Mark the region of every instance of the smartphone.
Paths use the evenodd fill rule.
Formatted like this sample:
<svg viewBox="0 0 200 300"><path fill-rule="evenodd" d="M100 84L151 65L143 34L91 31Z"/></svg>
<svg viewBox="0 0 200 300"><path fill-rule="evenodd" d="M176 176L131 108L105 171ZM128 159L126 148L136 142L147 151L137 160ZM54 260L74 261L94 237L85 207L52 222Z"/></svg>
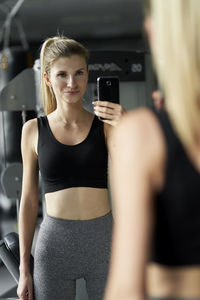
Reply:
<svg viewBox="0 0 200 300"><path fill-rule="evenodd" d="M98 100L105 101L107 101L119 104L119 77L115 76L102 76L97 78L97 94ZM101 121L106 119L104 118L98 117Z"/></svg>
<svg viewBox="0 0 200 300"><path fill-rule="evenodd" d="M97 78L97 92L98 100L105 101L107 101L119 104L119 77L115 76L102 76Z"/></svg>

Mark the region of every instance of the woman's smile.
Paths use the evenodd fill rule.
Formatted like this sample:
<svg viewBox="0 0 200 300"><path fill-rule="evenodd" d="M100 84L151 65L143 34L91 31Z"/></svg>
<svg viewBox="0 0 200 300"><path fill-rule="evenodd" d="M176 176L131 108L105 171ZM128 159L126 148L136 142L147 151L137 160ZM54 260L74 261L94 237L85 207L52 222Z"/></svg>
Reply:
<svg viewBox="0 0 200 300"><path fill-rule="evenodd" d="M74 90L76 91L65 91L64 93L68 94L72 94L72 95L80 93L79 92L79 90Z"/></svg>

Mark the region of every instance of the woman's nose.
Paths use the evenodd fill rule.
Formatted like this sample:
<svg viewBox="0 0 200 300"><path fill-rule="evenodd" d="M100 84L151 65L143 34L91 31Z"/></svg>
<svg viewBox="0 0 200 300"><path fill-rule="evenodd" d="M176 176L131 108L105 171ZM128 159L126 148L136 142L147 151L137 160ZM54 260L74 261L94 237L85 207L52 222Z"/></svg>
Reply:
<svg viewBox="0 0 200 300"><path fill-rule="evenodd" d="M75 76L69 76L67 82L67 83L69 87L73 87L76 86L76 81L74 77Z"/></svg>

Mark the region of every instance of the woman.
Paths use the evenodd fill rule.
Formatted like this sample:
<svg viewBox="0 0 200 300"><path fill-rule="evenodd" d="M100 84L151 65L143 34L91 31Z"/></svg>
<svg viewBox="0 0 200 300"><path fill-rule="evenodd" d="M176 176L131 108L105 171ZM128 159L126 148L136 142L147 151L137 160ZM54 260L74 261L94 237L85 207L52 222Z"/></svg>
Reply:
<svg viewBox="0 0 200 300"><path fill-rule="evenodd" d="M112 163L111 172L111 187L114 210L115 223L113 231L113 245L111 257L111 265L104 300L142 300L148 297L160 299L200 299L200 149L200 37L199 33L200 23L199 0L169 0L165 1L151 0L148 4L148 34L158 77L165 96L165 104L167 112L163 110L156 112L143 108L130 112L123 117L119 125L115 128L112 136L115 147L111 154Z"/></svg>
<svg viewBox="0 0 200 300"><path fill-rule="evenodd" d="M20 278L18 288L18 295L21 299L50 300L75 299L75 279L85 277L88 294L90 299L102 299L107 274L112 226L112 216L108 200L107 179L107 146L110 142L110 125L116 124L124 111L120 105L100 101L94 103L96 117L83 108L82 101L88 82L88 52L81 44L71 39L57 36L46 40L41 48L41 75L42 97L45 116L25 122L22 132L23 181L19 220L20 252ZM38 211L38 173L39 169L44 187L47 213L42 223L36 244L33 283L29 268L29 260ZM102 123L97 116L108 119Z"/></svg>

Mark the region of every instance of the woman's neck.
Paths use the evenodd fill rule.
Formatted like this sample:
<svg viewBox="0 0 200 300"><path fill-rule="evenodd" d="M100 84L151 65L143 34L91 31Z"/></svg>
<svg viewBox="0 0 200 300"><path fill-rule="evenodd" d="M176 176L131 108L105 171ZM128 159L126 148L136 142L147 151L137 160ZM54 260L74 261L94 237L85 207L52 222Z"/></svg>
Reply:
<svg viewBox="0 0 200 300"><path fill-rule="evenodd" d="M83 118L88 112L84 109L82 105L77 105L68 105L64 107L57 107L57 108L54 112L54 116L57 120L67 124L68 123L77 123L81 120L83 119Z"/></svg>

